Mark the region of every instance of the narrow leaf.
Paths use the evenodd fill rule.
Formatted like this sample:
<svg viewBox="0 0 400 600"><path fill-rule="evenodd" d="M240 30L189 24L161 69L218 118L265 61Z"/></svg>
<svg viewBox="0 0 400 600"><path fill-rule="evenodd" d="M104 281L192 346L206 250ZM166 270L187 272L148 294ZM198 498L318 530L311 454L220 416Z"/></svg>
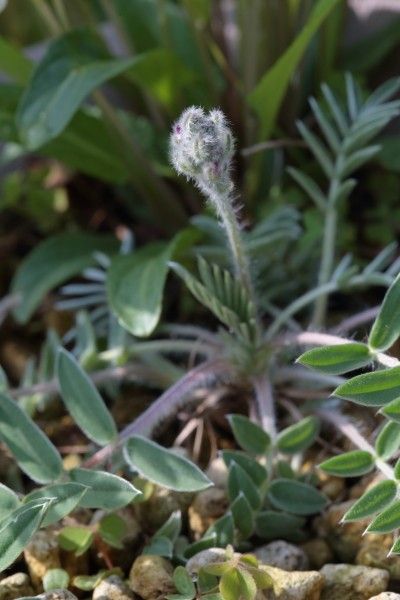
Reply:
<svg viewBox="0 0 400 600"><path fill-rule="evenodd" d="M115 510L127 505L142 493L134 487L131 483L123 478L107 472L88 469L77 468L70 471L69 475L72 481L85 486L88 488L85 494L80 501L80 506L87 508L97 508L107 510Z"/></svg>
<svg viewBox="0 0 400 600"><path fill-rule="evenodd" d="M326 200L319 186L307 175L301 171L290 166L287 170L290 175L298 184L308 195L314 202L318 208L322 211L326 211Z"/></svg>
<svg viewBox="0 0 400 600"><path fill-rule="evenodd" d="M387 533L392 531L400 527L400 500L397 500L376 517L368 527L366 531L369 533Z"/></svg>
<svg viewBox="0 0 400 600"><path fill-rule="evenodd" d="M268 491L268 497L273 506L284 511L300 515L311 515L319 512L328 504L328 499L311 485L294 480L286 479L277 479L272 482Z"/></svg>
<svg viewBox="0 0 400 600"><path fill-rule="evenodd" d="M339 386L334 392L336 396L353 401L355 403L367 406L380 406L385 405L399 397L400 397L400 366L388 369L369 373L356 376Z"/></svg>
<svg viewBox="0 0 400 600"><path fill-rule="evenodd" d="M398 450L400 446L400 424L392 421L385 424L379 433L375 443L375 447L377 455L383 460L385 461L391 458Z"/></svg>
<svg viewBox="0 0 400 600"><path fill-rule="evenodd" d="M288 454L292 454L303 451L313 443L319 432L319 421L315 416L310 416L283 430L279 435L277 439L277 446L280 451Z"/></svg>
<svg viewBox="0 0 400 600"><path fill-rule="evenodd" d="M252 509L257 510L260 508L261 502L260 494L252 481L245 471L236 463L232 463L229 469L228 480L228 495L231 503L238 497L243 494L246 498Z"/></svg>
<svg viewBox="0 0 400 600"><path fill-rule="evenodd" d="M228 418L230 424L235 438L237 442L242 449L254 455L262 455L267 452L271 442L269 435L259 426L243 415L229 415Z"/></svg>
<svg viewBox="0 0 400 600"><path fill-rule="evenodd" d="M44 527L57 523L71 512L78 506L87 490L84 485L75 483L68 482L66 483L61 483L43 487L28 494L24 499L24 503L49 499L53 501L47 510L42 523Z"/></svg>
<svg viewBox="0 0 400 600"><path fill-rule="evenodd" d="M263 485L267 481L268 475L267 469L254 458L250 457L243 452L238 451L224 450L222 453L222 457L227 467L229 468L232 462L237 463L249 476L258 487Z"/></svg>
<svg viewBox="0 0 400 600"><path fill-rule="evenodd" d="M251 536L254 529L254 516L253 511L244 493L240 493L231 504L230 507L235 525L243 538L246 539Z"/></svg>
<svg viewBox="0 0 400 600"><path fill-rule="evenodd" d="M212 483L196 465L188 460L146 438L136 435L130 438L126 443L124 449L124 455L128 463L144 477L150 481L167 488L183 492L198 491L211 487Z"/></svg>
<svg viewBox="0 0 400 600"><path fill-rule="evenodd" d="M381 352L386 350L391 347L398 338L400 334L400 275L398 275L393 282L386 293L378 314L372 327L368 342L374 352Z"/></svg>
<svg viewBox="0 0 400 600"><path fill-rule="evenodd" d="M353 504L349 511L347 511L342 520L345 522L356 521L370 516L382 510L396 498L397 487L394 481L390 480L386 480L377 484L363 494L360 499Z"/></svg>
<svg viewBox="0 0 400 600"><path fill-rule="evenodd" d="M371 471L374 466L374 459L371 453L361 450L355 450L330 458L319 465L319 468L332 475L343 477L354 477L362 475Z"/></svg>
<svg viewBox="0 0 400 600"><path fill-rule="evenodd" d="M93 383L82 369L73 356L65 350L60 348L57 361L57 374L62 398L67 409L77 424L87 436L88 438L101 445L105 445L116 439L117 435L117 431L115 423L105 404Z"/></svg>
<svg viewBox="0 0 400 600"><path fill-rule="evenodd" d="M59 453L47 437L19 406L17 402L0 392L0 438L8 447L22 470L33 480L40 483L45 483L58 479L62 471L62 461Z"/></svg>
<svg viewBox="0 0 400 600"><path fill-rule="evenodd" d="M5 570L19 555L39 527L46 510L49 504L49 500L38 502L34 501L20 507L15 510L6 520L1 523L0 530L0 572Z"/></svg>
<svg viewBox="0 0 400 600"><path fill-rule="evenodd" d="M363 343L348 343L311 349L300 356L297 360L299 363L316 370L335 375L340 374L363 367L372 361L368 347Z"/></svg>

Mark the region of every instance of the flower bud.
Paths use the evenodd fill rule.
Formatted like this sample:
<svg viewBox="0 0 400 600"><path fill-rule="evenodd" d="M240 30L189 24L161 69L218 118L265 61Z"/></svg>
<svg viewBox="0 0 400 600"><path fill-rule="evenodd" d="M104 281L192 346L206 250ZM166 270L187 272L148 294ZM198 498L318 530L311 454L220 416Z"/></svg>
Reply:
<svg viewBox="0 0 400 600"><path fill-rule="evenodd" d="M214 109L206 113L201 107L190 107L184 111L173 127L170 140L170 159L177 172L193 179L203 192L209 196L218 193L229 193L232 188L232 184L229 173L234 149L234 140L223 113L219 110Z"/></svg>

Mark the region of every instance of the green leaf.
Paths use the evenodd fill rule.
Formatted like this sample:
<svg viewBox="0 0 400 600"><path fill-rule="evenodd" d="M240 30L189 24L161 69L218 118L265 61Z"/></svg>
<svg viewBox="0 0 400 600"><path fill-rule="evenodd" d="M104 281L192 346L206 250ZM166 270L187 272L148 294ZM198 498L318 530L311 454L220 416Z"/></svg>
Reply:
<svg viewBox="0 0 400 600"><path fill-rule="evenodd" d="M374 468L374 458L370 452L359 450L355 450L330 458L319 465L319 468L332 475L343 477L356 477L369 472Z"/></svg>
<svg viewBox="0 0 400 600"><path fill-rule="evenodd" d="M204 536L200 540L193 543L186 547L184 554L185 559L189 559L196 554L204 550L215 547L217 543L217 536L215 532L213 532L209 535Z"/></svg>
<svg viewBox="0 0 400 600"><path fill-rule="evenodd" d="M34 501L19 507L4 521L0 524L0 572L4 571L18 557L40 525L46 510L49 505L49 500L40 502Z"/></svg>
<svg viewBox="0 0 400 600"><path fill-rule="evenodd" d="M103 400L97 390L95 386L80 366L72 355L63 349L60 349L58 354L56 371L62 397L64 404L76 423L86 435L91 440L101 445L105 445L111 442L117 438L117 429L114 421Z"/></svg>
<svg viewBox="0 0 400 600"><path fill-rule="evenodd" d="M168 558L172 558L174 549L173 544L170 539L164 536L156 536L151 539L149 544L144 547L142 554L149 555L155 555L162 556Z"/></svg>
<svg viewBox="0 0 400 600"><path fill-rule="evenodd" d="M127 462L145 478L159 485L176 491L187 492L199 491L211 487L212 483L196 465L188 460L144 437L136 435L130 438L126 443L124 449L124 454Z"/></svg>
<svg viewBox="0 0 400 600"><path fill-rule="evenodd" d="M230 505L230 510L232 514L235 526L239 531L243 539L250 537L254 529L254 524L255 524L253 511L244 493L241 492Z"/></svg>
<svg viewBox="0 0 400 600"><path fill-rule="evenodd" d="M234 502L235 499L242 494L246 497L247 501L254 510L259 510L261 503L260 495L254 483L245 471L237 464L233 462L230 466L228 477L228 495L230 502Z"/></svg>
<svg viewBox="0 0 400 600"><path fill-rule="evenodd" d="M131 333L139 337L145 337L151 334L158 322L161 314L163 292L168 269L168 261L170 260L174 245L165 246L164 244L154 243L127 256L118 256L112 262L108 272L107 281L107 289L108 297L111 308L117 317L121 325Z"/></svg>
<svg viewBox="0 0 400 600"><path fill-rule="evenodd" d="M254 455L259 455L266 454L271 442L269 435L259 426L243 415L236 415L232 414L227 417L232 429L236 441L242 449Z"/></svg>
<svg viewBox="0 0 400 600"><path fill-rule="evenodd" d="M306 174L300 170L290 167L287 170L291 176L298 184L308 195L314 202L319 209L323 211L326 210L326 200L319 186Z"/></svg>
<svg viewBox="0 0 400 600"><path fill-rule="evenodd" d="M182 520L181 511L179 510L173 512L167 520L156 532L154 537L158 536L162 536L167 538L174 544L181 532L182 526Z"/></svg>
<svg viewBox="0 0 400 600"><path fill-rule="evenodd" d="M378 411L389 419L398 423L400 423L400 398L396 398L391 402Z"/></svg>
<svg viewBox="0 0 400 600"><path fill-rule="evenodd" d="M72 481L86 486L88 489L80 502L80 506L87 508L96 508L108 510L115 510L129 504L141 493L129 482L123 478L107 472L80 468L69 470L69 475Z"/></svg>
<svg viewBox="0 0 400 600"><path fill-rule="evenodd" d="M352 506L343 517L342 521L345 522L356 521L370 516L380 511L393 501L396 496L397 488L396 483L391 480L385 480L375 485L364 493Z"/></svg>
<svg viewBox="0 0 400 600"><path fill-rule="evenodd" d="M319 348L315 348L304 353L296 361L306 366L325 373L336 375L360 368L366 365L372 361L368 347L364 344L360 343L347 343L331 346L326 346Z"/></svg>
<svg viewBox="0 0 400 600"><path fill-rule="evenodd" d="M113 513L105 516L99 521L98 532L103 541L110 546L119 549L123 549L123 540L126 533L127 525L124 519L117 514Z"/></svg>
<svg viewBox="0 0 400 600"><path fill-rule="evenodd" d="M277 479L272 482L268 491L268 497L273 506L284 511L300 515L311 515L319 512L328 504L328 499L311 485L298 481L287 479Z"/></svg>
<svg viewBox="0 0 400 600"><path fill-rule="evenodd" d="M94 539L94 534L88 527L80 527L66 526L58 533L58 542L61 549L72 552L77 556L80 556L86 552L91 545Z"/></svg>
<svg viewBox="0 0 400 600"><path fill-rule="evenodd" d="M234 523L232 515L229 511L227 513L218 519L210 526L205 535L207 538L211 535L215 533L216 535L216 541L215 545L219 547L225 547L234 543L235 534L234 529Z"/></svg>
<svg viewBox="0 0 400 600"><path fill-rule="evenodd" d="M7 487L4 484L0 483L0 522L6 517L13 511L18 508L20 503L17 494Z"/></svg>
<svg viewBox="0 0 400 600"><path fill-rule="evenodd" d="M188 597L193 598L196 596L196 590L193 582L186 569L182 566L178 566L174 571L173 575L173 579L175 586L179 593Z"/></svg>
<svg viewBox="0 0 400 600"><path fill-rule="evenodd" d="M400 499L394 502L374 519L365 532L372 533L387 533L392 531L400 527Z"/></svg>
<svg viewBox="0 0 400 600"><path fill-rule="evenodd" d="M314 441L318 435L320 426L319 421L316 417L311 416L305 418L291 426L283 430L279 435L277 439L277 445L279 450L284 453L293 454L300 452L308 448Z"/></svg>
<svg viewBox="0 0 400 600"><path fill-rule="evenodd" d="M257 487L262 486L267 481L268 475L266 468L259 463L253 458L240 451L224 450L221 454L226 466L229 468L232 462L237 463L247 474L253 481Z"/></svg>
<svg viewBox="0 0 400 600"><path fill-rule="evenodd" d="M70 578L68 572L63 569L59 568L56 568L47 570L42 580L43 587L45 592L47 592L58 589L67 589L69 585Z"/></svg>
<svg viewBox="0 0 400 600"><path fill-rule="evenodd" d="M110 59L105 57L101 45L96 37L87 29L68 33L55 39L49 46L44 57L35 70L22 98L17 113L17 124L23 144L30 150L36 149L53 139L63 131L87 96L98 87L110 79L117 76L133 66L136 58Z"/></svg>
<svg viewBox="0 0 400 600"><path fill-rule="evenodd" d="M258 513L256 517L256 527L257 535L265 539L278 539L291 537L292 533L297 533L300 528L304 525L304 518L291 514L271 510L267 510Z"/></svg>
<svg viewBox="0 0 400 600"><path fill-rule="evenodd" d="M385 461L391 458L398 450L400 446L400 424L392 421L385 424L379 433L375 443L375 449L377 454L381 459Z"/></svg>
<svg viewBox="0 0 400 600"><path fill-rule="evenodd" d="M296 38L274 65L268 70L248 97L250 105L257 113L261 123L260 137L265 138L269 136L273 128L277 115L293 74L311 40L325 19L341 0L318 0L315 5L305 25Z"/></svg>
<svg viewBox="0 0 400 600"><path fill-rule="evenodd" d="M333 393L337 396L365 406L381 406L387 404L400 396L400 366L392 368L360 375L354 377L338 387Z"/></svg>
<svg viewBox="0 0 400 600"><path fill-rule="evenodd" d="M376 352L384 351L391 347L398 338L400 334L400 273L393 282L386 293L378 314L372 327L369 337L368 342L372 350Z"/></svg>
<svg viewBox="0 0 400 600"><path fill-rule="evenodd" d="M66 483L59 483L47 486L33 491L24 498L24 503L49 499L53 500L45 514L42 525L45 527L56 523L73 511L80 503L87 490L84 485L75 483L68 482Z"/></svg>
<svg viewBox="0 0 400 600"><path fill-rule="evenodd" d="M59 453L47 437L32 420L26 414L17 403L6 395L0 392L0 438L8 447L22 470L33 480L40 483L45 483L59 478L62 471L62 461Z"/></svg>
<svg viewBox="0 0 400 600"><path fill-rule="evenodd" d="M254 600L257 592L257 588L253 578L252 578L250 574L238 568L232 567L223 573L219 586L221 594L224 600L238 600L239 598L245 600Z"/></svg>
<svg viewBox="0 0 400 600"><path fill-rule="evenodd" d="M95 263L93 256L96 251L101 251L107 253L117 251L118 247L116 240L109 237L80 232L73 233L63 233L46 239L36 247L20 265L12 282L12 293L20 296L21 302L12 312L19 323L25 324L36 309L47 292L73 276Z"/></svg>

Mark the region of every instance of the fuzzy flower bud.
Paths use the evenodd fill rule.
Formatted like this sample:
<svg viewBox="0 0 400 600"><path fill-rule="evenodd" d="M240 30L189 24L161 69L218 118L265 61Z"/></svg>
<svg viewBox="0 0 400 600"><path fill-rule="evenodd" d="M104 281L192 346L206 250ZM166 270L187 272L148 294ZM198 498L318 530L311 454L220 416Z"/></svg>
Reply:
<svg viewBox="0 0 400 600"><path fill-rule="evenodd" d="M201 108L193 106L185 110L173 126L170 141L170 159L177 172L184 175L189 179L193 179L200 189L208 196L212 198L215 194L230 194L233 185L229 175L232 157L234 152L234 140L223 113L219 110L215 109L207 113Z"/></svg>

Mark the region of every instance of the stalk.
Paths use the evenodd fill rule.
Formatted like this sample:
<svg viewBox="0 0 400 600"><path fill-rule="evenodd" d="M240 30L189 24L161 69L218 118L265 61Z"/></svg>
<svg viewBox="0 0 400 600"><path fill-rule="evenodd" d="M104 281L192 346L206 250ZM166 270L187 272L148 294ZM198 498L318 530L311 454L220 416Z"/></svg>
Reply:
<svg viewBox="0 0 400 600"><path fill-rule="evenodd" d="M271 382L269 377L265 374L253 377L252 381L254 388L256 405L260 422L263 428L270 436L272 441L276 438L276 425L275 404Z"/></svg>

